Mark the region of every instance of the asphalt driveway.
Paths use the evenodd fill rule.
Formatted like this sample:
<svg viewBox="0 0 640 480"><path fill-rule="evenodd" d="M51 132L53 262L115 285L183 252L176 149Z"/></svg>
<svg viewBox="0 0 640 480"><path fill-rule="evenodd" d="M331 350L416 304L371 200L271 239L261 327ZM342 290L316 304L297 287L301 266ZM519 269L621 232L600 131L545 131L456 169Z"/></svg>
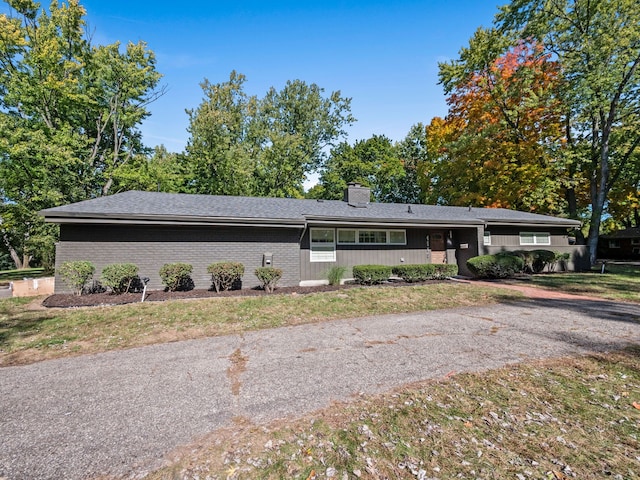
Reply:
<svg viewBox="0 0 640 480"><path fill-rule="evenodd" d="M360 318L160 345L0 369L0 479L82 479L104 475L134 478L162 465L167 453L241 417L255 423L310 412L359 393L372 394L415 381L441 377L450 373L494 368L523 360L616 349L640 341L640 306L591 300L538 299L509 304L418 313Z"/></svg>

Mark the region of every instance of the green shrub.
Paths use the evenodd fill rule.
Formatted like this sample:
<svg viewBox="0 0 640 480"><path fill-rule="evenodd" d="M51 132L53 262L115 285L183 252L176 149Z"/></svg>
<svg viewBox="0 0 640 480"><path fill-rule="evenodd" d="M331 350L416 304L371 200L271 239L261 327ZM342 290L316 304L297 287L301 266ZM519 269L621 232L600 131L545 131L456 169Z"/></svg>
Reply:
<svg viewBox="0 0 640 480"><path fill-rule="evenodd" d="M365 285L370 285L383 283L383 282L388 280L392 274L392 266L376 265L357 265L353 267L353 275L355 280L359 283Z"/></svg>
<svg viewBox="0 0 640 480"><path fill-rule="evenodd" d="M518 250L510 252L502 252L498 255L515 255L520 257L524 261L523 265L522 272L533 273L533 264L534 258L533 251L527 250Z"/></svg>
<svg viewBox="0 0 640 480"><path fill-rule="evenodd" d="M283 273L281 269L270 267L260 267L255 270L255 274L261 283L264 290L268 293L272 293L276 287L277 283L281 278Z"/></svg>
<svg viewBox="0 0 640 480"><path fill-rule="evenodd" d="M216 291L217 292L228 290L239 286L241 279L244 274L244 264L237 262L219 262L208 265L207 272L211 274L212 284Z"/></svg>
<svg viewBox="0 0 640 480"><path fill-rule="evenodd" d="M547 265L551 264L554 260L556 255L554 252L548 250L544 250L534 250L531 252L533 257L532 267L533 273L538 273L542 272Z"/></svg>
<svg viewBox="0 0 640 480"><path fill-rule="evenodd" d="M114 294L120 294L128 292L135 280L138 280L138 266L130 263L123 263L121 264L113 264L105 266L102 272L101 279L103 285L111 289Z"/></svg>
<svg viewBox="0 0 640 480"><path fill-rule="evenodd" d="M566 270L567 266L567 262L569 261L571 256L569 252L554 252L554 259L549 264L549 271L554 273L556 266L560 265L563 270Z"/></svg>
<svg viewBox="0 0 640 480"><path fill-rule="evenodd" d="M191 275L193 268L191 264L177 262L175 263L164 264L159 271L159 275L163 283L168 291L189 290L193 288L193 280L191 279Z"/></svg>
<svg viewBox="0 0 640 480"><path fill-rule="evenodd" d="M343 277L347 270L347 267L343 266L332 266L327 272L327 277L330 285L339 285Z"/></svg>
<svg viewBox="0 0 640 480"><path fill-rule="evenodd" d="M417 282L436 279L444 279L456 275L458 272L458 267L454 264L405 264L392 267L392 273L407 282Z"/></svg>
<svg viewBox="0 0 640 480"><path fill-rule="evenodd" d="M88 261L69 261L62 264L58 270L59 275L66 284L73 289L75 294L81 296L87 283L92 277L95 272L95 268L94 264Z"/></svg>
<svg viewBox="0 0 640 480"><path fill-rule="evenodd" d="M496 255L484 255L471 258L467 262L467 266L474 276L481 278L506 278L512 276L516 273L521 272L524 267L524 260L520 256L512 254L508 252L504 252Z"/></svg>

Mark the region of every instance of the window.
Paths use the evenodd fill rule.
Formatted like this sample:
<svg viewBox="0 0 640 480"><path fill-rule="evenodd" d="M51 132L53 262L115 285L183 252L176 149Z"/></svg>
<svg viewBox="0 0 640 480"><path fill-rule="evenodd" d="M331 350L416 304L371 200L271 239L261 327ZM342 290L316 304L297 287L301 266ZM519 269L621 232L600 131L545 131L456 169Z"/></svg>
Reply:
<svg viewBox="0 0 640 480"><path fill-rule="evenodd" d="M338 243L341 244L355 244L356 242L356 230L345 230L339 229L338 232Z"/></svg>
<svg viewBox="0 0 640 480"><path fill-rule="evenodd" d="M336 261L335 242L335 233L334 229L326 229L312 228L310 231L310 262L332 262Z"/></svg>
<svg viewBox="0 0 640 480"><path fill-rule="evenodd" d="M487 246L491 246L491 233L488 231L484 231L483 238L483 245Z"/></svg>
<svg viewBox="0 0 640 480"><path fill-rule="evenodd" d="M406 243L406 231L404 230L393 230L389 231L389 243L395 245L405 245Z"/></svg>
<svg viewBox="0 0 640 480"><path fill-rule="evenodd" d="M545 232L521 232L519 236L520 238L520 245L551 245L550 234Z"/></svg>
<svg viewBox="0 0 640 480"><path fill-rule="evenodd" d="M620 241L616 239L610 239L608 242L609 248L612 249L616 249L620 248Z"/></svg>
<svg viewBox="0 0 640 480"><path fill-rule="evenodd" d="M387 243L387 232L382 230L358 230L358 243L375 244L383 244Z"/></svg>
<svg viewBox="0 0 640 480"><path fill-rule="evenodd" d="M406 245L406 230L366 230L344 229L338 229L338 244L358 244L381 245Z"/></svg>
<svg viewBox="0 0 640 480"><path fill-rule="evenodd" d="M631 239L631 245L640 245L640 238L636 239Z"/></svg>

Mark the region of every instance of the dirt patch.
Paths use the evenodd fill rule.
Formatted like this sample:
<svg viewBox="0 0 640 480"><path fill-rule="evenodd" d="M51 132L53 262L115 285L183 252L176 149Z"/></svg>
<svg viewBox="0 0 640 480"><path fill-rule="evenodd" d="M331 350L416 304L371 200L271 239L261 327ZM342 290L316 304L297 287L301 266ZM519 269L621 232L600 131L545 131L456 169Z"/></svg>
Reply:
<svg viewBox="0 0 640 480"><path fill-rule="evenodd" d="M294 295L333 291L362 286L358 284L346 284L337 286L326 285L307 287L279 287L272 293L268 293L259 288L223 291L218 293L214 290L196 289L185 291L172 292L161 290L147 291L144 302L156 302L169 300L186 299L233 297L236 296L258 296L278 294L287 294ZM55 294L48 297L42 302L43 306L51 308L56 307L63 308L96 306L117 305L140 302L142 298L142 293L128 293L117 295L108 292L103 293L96 293L79 296L71 294ZM380 286L395 286L422 285L442 281L431 281L416 283L410 283L399 281L389 281Z"/></svg>
<svg viewBox="0 0 640 480"><path fill-rule="evenodd" d="M246 365L248 361L248 357L244 356L238 347L230 357L231 366L227 370L227 375L231 382L231 390L233 395L238 396L240 392L241 384L240 377L246 370Z"/></svg>

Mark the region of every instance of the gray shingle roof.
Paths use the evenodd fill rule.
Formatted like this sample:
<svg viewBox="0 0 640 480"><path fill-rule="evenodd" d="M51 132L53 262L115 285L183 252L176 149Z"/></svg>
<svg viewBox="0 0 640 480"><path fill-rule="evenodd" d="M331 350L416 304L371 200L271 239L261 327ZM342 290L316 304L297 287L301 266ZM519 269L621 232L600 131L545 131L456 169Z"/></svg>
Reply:
<svg viewBox="0 0 640 480"><path fill-rule="evenodd" d="M332 221L338 223L465 224L469 225L496 224L538 224L547 226L578 227L580 223L572 220L505 209L473 208L411 204L393 204L371 203L364 208L354 207L343 201L324 201L297 199L201 195L133 191L113 195L44 210L40 212L48 221L54 223L108 221L151 222L156 221L198 223L278 223L290 225L303 225L307 223Z"/></svg>

